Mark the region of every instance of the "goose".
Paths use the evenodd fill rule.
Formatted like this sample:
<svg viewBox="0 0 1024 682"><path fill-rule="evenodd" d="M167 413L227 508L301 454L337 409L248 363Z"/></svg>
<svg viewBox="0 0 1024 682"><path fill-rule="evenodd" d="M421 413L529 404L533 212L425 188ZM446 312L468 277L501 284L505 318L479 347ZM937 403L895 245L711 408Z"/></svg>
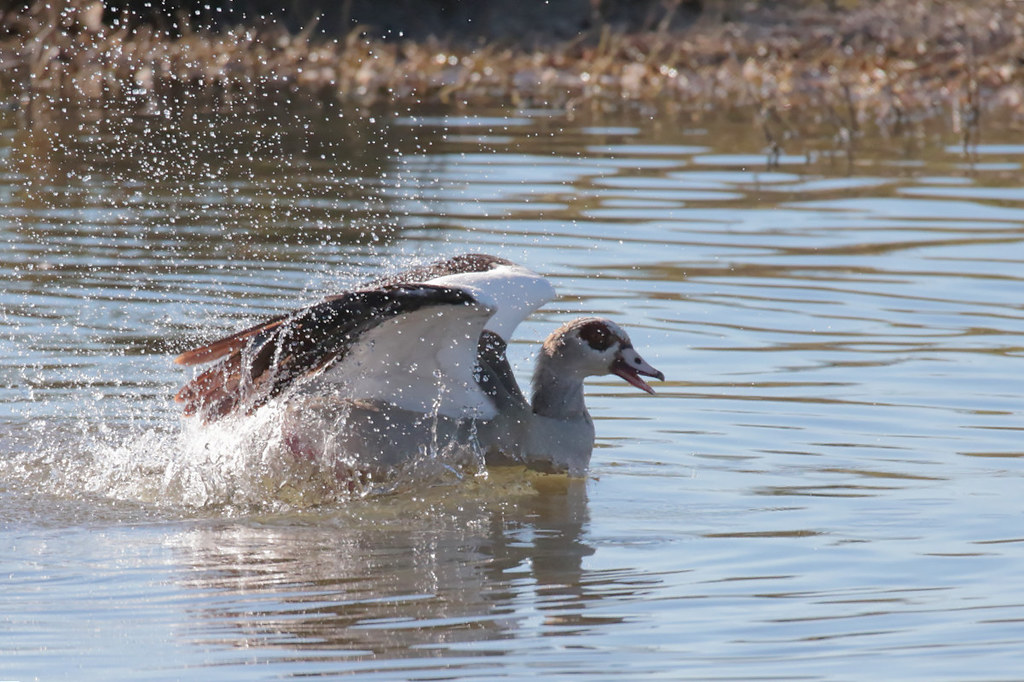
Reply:
<svg viewBox="0 0 1024 682"><path fill-rule="evenodd" d="M537 470L581 476L588 470L594 443L594 425L583 398L586 377L613 374L649 394L655 391L642 377L665 378L640 356L624 329L608 318L582 317L563 324L545 339L537 357L529 401L518 385L506 356L507 343L521 321L556 295L548 280L506 259L474 252L415 267L274 318L176 356L175 363L187 366L210 364L175 394L186 416L208 424L239 415L252 415L272 403L284 404L285 441L295 455L318 456L331 449L355 458L359 472L383 472L427 448L472 445L485 453L487 463L520 463Z"/></svg>

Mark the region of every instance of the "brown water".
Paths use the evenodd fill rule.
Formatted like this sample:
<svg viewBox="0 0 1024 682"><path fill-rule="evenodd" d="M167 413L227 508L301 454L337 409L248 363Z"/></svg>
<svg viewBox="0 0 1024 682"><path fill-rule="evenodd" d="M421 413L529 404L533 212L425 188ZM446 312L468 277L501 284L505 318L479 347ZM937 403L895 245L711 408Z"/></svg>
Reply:
<svg viewBox="0 0 1024 682"><path fill-rule="evenodd" d="M559 112L510 110L463 114L347 111L246 101L213 107L192 101L81 110L41 105L0 114L0 231L4 246L0 300L0 576L0 678L23 680L273 679L304 676L397 679L569 678L580 679L1016 679L1024 662L1024 456L1020 378L1024 362L1024 149L1012 131L983 130L982 144L966 157L954 135L860 139L852 157L830 145L787 143L778 168L767 169L758 128L723 115L691 123L662 113L568 116ZM467 250L498 253L550 276L562 295L523 326L511 353L525 382L536 341L578 312L605 314L624 324L649 360L670 378L651 398L613 378L591 381L588 396L599 436L590 478L578 481L506 470L409 482L395 493L351 500L267 487L258 442L197 445L168 398L188 375L169 360L175 352L391 268Z"/></svg>

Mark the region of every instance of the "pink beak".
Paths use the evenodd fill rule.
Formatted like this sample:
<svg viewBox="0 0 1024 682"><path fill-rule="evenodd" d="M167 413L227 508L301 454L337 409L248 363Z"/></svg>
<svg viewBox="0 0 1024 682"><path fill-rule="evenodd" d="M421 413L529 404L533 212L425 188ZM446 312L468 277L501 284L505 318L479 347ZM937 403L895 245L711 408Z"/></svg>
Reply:
<svg viewBox="0 0 1024 682"><path fill-rule="evenodd" d="M612 364L610 369L612 373L622 378L630 384L650 394L655 394L654 389L639 376L643 375L656 378L661 381L665 380L664 374L651 366L631 347L627 347L620 350Z"/></svg>

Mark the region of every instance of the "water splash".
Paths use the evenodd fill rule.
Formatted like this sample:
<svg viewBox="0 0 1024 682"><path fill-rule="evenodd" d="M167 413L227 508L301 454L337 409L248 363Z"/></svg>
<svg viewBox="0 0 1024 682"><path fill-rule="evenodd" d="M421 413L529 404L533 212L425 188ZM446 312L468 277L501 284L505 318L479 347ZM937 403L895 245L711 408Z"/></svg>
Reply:
<svg viewBox="0 0 1024 682"><path fill-rule="evenodd" d="M171 418L155 426L132 422L49 419L35 419L0 443L8 456L0 460L0 475L9 487L46 492L65 500L88 498L176 509L186 514L202 510L228 514L256 511L279 511L345 503L353 499L391 495L418 489L457 484L469 477L486 477L482 454L473 441L454 444L434 434L429 443L384 474L367 475L362 467L379 453L345 453L339 435L347 428L347 410L318 413L300 423L294 420L295 406L285 401L274 401L250 416L232 417L207 426L192 418L179 420ZM295 428L313 428L314 447L303 448L295 443Z"/></svg>

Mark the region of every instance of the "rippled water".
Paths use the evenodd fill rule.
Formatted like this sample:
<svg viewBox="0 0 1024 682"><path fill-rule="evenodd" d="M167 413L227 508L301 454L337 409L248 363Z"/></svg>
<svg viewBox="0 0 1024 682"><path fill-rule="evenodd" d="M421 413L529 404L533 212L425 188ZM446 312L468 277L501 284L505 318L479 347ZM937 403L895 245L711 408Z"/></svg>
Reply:
<svg viewBox="0 0 1024 682"><path fill-rule="evenodd" d="M85 110L40 105L0 114L2 278L0 356L0 576L0 677L7 679L259 679L360 674L373 679L574 677L578 679L1011 679L1024 664L1024 458L1020 376L1024 353L1024 150L1011 131L983 130L983 144L966 156L952 133L859 140L852 154L824 143L787 142L777 168L767 168L759 128L729 115L693 122L663 114L576 115L520 110L452 114L185 102ZM651 398L612 378L590 381L588 398L599 432L591 476L586 481L500 470L466 480L442 479L360 499L284 496L265 487L258 459L226 442L198 448L169 397L189 375L169 360L176 352L386 270L466 250L498 253L550 276L562 296L521 327L513 357L525 382L536 342L561 321L582 312L613 316L668 379Z"/></svg>

